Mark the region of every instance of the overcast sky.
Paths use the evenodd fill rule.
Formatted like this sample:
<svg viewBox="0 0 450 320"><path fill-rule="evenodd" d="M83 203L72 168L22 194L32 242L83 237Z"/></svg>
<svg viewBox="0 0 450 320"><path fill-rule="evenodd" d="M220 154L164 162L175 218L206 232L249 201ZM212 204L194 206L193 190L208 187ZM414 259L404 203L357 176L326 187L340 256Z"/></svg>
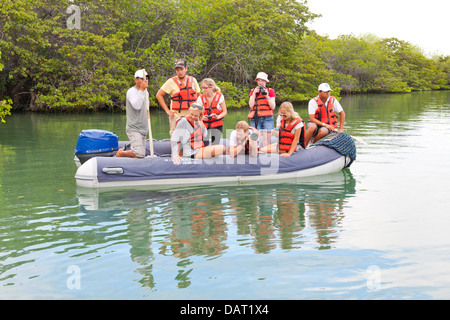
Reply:
<svg viewBox="0 0 450 320"><path fill-rule="evenodd" d="M421 48L425 54L431 55L436 54L450 55L450 0L374 0L370 1L356 0L307 0L307 5L313 13L323 14L321 18L317 18L309 27L321 35L327 35L332 39L344 34L352 34L356 36L363 34L370 33L382 38L395 37L409 42Z"/></svg>

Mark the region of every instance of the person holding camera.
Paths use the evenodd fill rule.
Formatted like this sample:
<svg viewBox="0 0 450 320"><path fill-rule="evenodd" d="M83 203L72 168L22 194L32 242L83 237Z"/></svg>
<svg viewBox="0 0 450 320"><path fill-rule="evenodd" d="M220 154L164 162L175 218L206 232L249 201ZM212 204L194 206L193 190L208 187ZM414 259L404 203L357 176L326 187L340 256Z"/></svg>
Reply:
<svg viewBox="0 0 450 320"><path fill-rule="evenodd" d="M146 147L146 137L148 130L148 126L146 100L148 101L149 97L147 89L148 85L148 74L143 70L139 70L135 72L135 85L128 90L126 96L126 132L131 145L131 150L127 150L119 149L115 157L122 157L141 158L145 157Z"/></svg>
<svg viewBox="0 0 450 320"><path fill-rule="evenodd" d="M190 105L196 102L200 89L197 81L194 77L187 75L187 62L182 59L178 59L175 63L174 69L175 69L176 76L168 79L159 90L156 95L157 100L169 117L170 129L169 133L171 135L176 125L177 120L188 114ZM168 94L171 100L170 103L170 110L163 97Z"/></svg>
<svg viewBox="0 0 450 320"><path fill-rule="evenodd" d="M305 148L305 133L304 122L300 116L294 110L292 103L288 102L283 102L279 108L279 114L277 120L277 128L273 131L274 135L278 136L278 142L265 147L261 149L261 152L266 153L280 153L280 157L288 157L297 151L297 146L299 143L302 148Z"/></svg>
<svg viewBox="0 0 450 320"><path fill-rule="evenodd" d="M274 128L273 111L276 105L275 97L275 93L273 89L266 86L269 81L267 73L259 72L256 77L257 87L251 90L249 102L250 110L248 117L251 121L250 125L261 131L263 136L263 146L267 146L270 145L271 131Z"/></svg>
<svg viewBox="0 0 450 320"><path fill-rule="evenodd" d="M235 157L239 154L248 154L253 157L257 156L259 148L259 139L260 135L259 131L255 128L250 126L246 121L239 121L236 125L235 130L233 130L230 136L229 145L229 154L231 157Z"/></svg>
<svg viewBox="0 0 450 320"><path fill-rule="evenodd" d="M208 131L207 135L208 141L211 136L211 145L219 145L222 136L223 126L223 119L227 114L227 110L225 100L223 95L220 89L216 84L214 80L210 78L202 79L200 86L203 92L197 99L197 103L203 105L205 110L203 114L203 121Z"/></svg>

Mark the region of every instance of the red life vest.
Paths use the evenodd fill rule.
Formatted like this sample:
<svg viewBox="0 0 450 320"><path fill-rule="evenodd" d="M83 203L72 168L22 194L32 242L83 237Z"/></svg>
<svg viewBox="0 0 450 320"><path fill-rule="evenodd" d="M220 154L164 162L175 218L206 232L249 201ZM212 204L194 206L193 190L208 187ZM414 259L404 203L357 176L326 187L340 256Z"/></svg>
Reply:
<svg viewBox="0 0 450 320"><path fill-rule="evenodd" d="M319 97L315 97L314 99L316 102L318 106L315 113L315 118L324 123L329 124L336 128L338 126L336 113L333 110L333 106L336 99L335 97L331 96L330 97L328 101L328 108L326 108L323 102Z"/></svg>
<svg viewBox="0 0 450 320"><path fill-rule="evenodd" d="M192 149L195 150L200 148L204 146L202 128L199 121L192 122L189 118L185 117L186 119L194 129L193 133L190 134L190 144Z"/></svg>
<svg viewBox="0 0 450 320"><path fill-rule="evenodd" d="M197 92L193 89L193 76L187 76L187 81L185 86L176 76L172 78L174 82L178 85L180 91L171 96L172 102L172 110L178 111L190 109L189 108L191 104L197 101L197 96L198 96Z"/></svg>
<svg viewBox="0 0 450 320"><path fill-rule="evenodd" d="M251 109L248 115L248 119L252 119L255 115L255 111L257 112L257 116L260 117L273 116L273 111L270 107L267 99L266 96L258 92L256 95L255 99L255 103L253 107ZM270 89L267 90L270 91Z"/></svg>
<svg viewBox="0 0 450 320"><path fill-rule="evenodd" d="M210 106L208 106L208 104L207 99L205 93L200 96L202 100L204 108L205 108L204 114L205 116L209 116L213 114L219 115L223 112L222 111L218 109L218 105L220 98L221 100L222 94L219 92L217 92L214 97L212 102ZM206 126L207 129L215 128L221 126L223 126L223 119L207 119L203 121Z"/></svg>
<svg viewBox="0 0 450 320"><path fill-rule="evenodd" d="M295 134L291 132L294 128L297 125L301 122L303 122L302 118L298 117L291 121L288 125L283 118L281 122L279 136L279 149L282 150L289 151L291 147L294 140ZM304 125L301 129L301 135L299 140L302 147L305 148L304 143Z"/></svg>

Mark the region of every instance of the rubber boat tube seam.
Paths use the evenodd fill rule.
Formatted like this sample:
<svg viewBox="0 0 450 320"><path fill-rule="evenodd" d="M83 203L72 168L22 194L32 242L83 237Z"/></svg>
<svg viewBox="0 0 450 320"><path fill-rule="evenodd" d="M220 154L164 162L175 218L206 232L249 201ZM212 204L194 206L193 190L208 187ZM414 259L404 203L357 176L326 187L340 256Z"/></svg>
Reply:
<svg viewBox="0 0 450 320"><path fill-rule="evenodd" d="M167 186L172 185L176 186L189 185L208 185L224 183L235 182L239 184L243 184L261 181L282 181L288 179L297 179L312 176L332 173L344 169L348 163L348 157L343 156L330 162L311 168L288 172L264 175L238 176L205 177L197 178L158 179L144 180L116 181L111 181L99 183L97 175L97 158L90 159L79 168L76 175L77 186L89 188L107 188L128 187L151 186L157 187L162 185Z"/></svg>

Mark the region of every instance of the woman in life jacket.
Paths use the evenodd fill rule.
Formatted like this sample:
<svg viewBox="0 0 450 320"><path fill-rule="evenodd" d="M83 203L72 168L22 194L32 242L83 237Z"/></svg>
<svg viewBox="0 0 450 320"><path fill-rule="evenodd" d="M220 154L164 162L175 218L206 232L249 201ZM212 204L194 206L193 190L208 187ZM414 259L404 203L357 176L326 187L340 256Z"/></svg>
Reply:
<svg viewBox="0 0 450 320"><path fill-rule="evenodd" d="M278 142L272 144L261 149L261 152L268 153L280 153L280 156L285 157L291 156L296 151L299 143L301 148L305 148L305 135L304 122L297 112L294 111L293 105L289 102L283 102L279 108L279 114L277 120L277 128L273 130L273 134L278 137Z"/></svg>
<svg viewBox="0 0 450 320"><path fill-rule="evenodd" d="M196 102L189 107L189 112L186 116L179 119L173 132L171 138L171 151L173 162L179 164L181 160L181 157L194 158L196 159L209 158L219 155L224 154L226 150L224 145L204 146L203 140L207 133L207 130L202 120L204 108Z"/></svg>
<svg viewBox="0 0 450 320"><path fill-rule="evenodd" d="M260 133L256 128L252 127L245 121L239 121L236 125L235 130L233 130L230 136L229 147L229 154L231 157L235 157L239 154L248 154L252 157L256 157L258 153L259 147Z"/></svg>
<svg viewBox="0 0 450 320"><path fill-rule="evenodd" d="M220 89L216 84L214 80L210 78L206 78L201 82L200 86L203 92L197 99L197 103L203 105L204 109L203 116L203 122L208 130L207 139L211 139L211 144L215 145L219 144L222 136L223 128L223 118L228 114L224 97Z"/></svg>

